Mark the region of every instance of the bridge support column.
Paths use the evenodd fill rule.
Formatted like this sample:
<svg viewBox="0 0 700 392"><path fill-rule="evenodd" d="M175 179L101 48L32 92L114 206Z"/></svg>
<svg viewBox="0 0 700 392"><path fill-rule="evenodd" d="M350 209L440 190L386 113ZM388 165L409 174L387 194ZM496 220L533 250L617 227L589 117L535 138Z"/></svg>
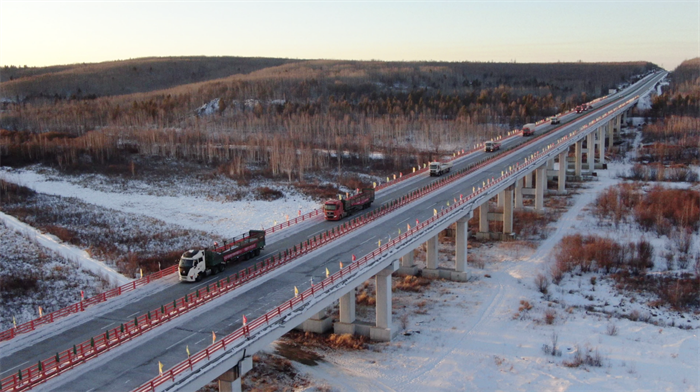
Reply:
<svg viewBox="0 0 700 392"><path fill-rule="evenodd" d="M504 194L505 193L501 192L497 195L497 207L499 208L503 207L504 203L503 200Z"/></svg>
<svg viewBox="0 0 700 392"><path fill-rule="evenodd" d="M599 161L601 165L601 166L605 164L605 133L606 125L605 125L598 128L598 143L599 143L598 147Z"/></svg>
<svg viewBox="0 0 700 392"><path fill-rule="evenodd" d="M418 268L415 264L414 259L414 251L412 250L400 259L400 268L396 271L400 275L417 275Z"/></svg>
<svg viewBox="0 0 700 392"><path fill-rule="evenodd" d="M327 309L324 309L318 313L307 320L301 325L301 329L306 332L311 332L321 334L327 332L333 328L332 318L327 315Z"/></svg>
<svg viewBox="0 0 700 392"><path fill-rule="evenodd" d="M470 274L467 271L467 261L468 221L474 214L470 212L468 215L461 218L456 221L455 240L455 269L441 267L437 268L437 262L435 268L425 268L422 272L422 276L430 278L441 278L454 281L467 282ZM487 239L491 233L486 232L485 235Z"/></svg>
<svg viewBox="0 0 700 392"><path fill-rule="evenodd" d="M533 188L532 173L531 171L530 173L526 174L525 179L525 183L524 187L527 188Z"/></svg>
<svg viewBox="0 0 700 392"><path fill-rule="evenodd" d="M606 123L607 127L606 133L607 131L608 147L611 150L614 144L614 135L613 131L614 123L614 119L612 119Z"/></svg>
<svg viewBox="0 0 700 392"><path fill-rule="evenodd" d="M469 218L461 218L456 223L455 246L455 270L458 272L466 272L468 259L468 222Z"/></svg>
<svg viewBox="0 0 700 392"><path fill-rule="evenodd" d="M375 276L376 298L376 327L370 327L370 339L376 341L391 341L392 337L392 291L391 276L395 268L388 268L381 271Z"/></svg>
<svg viewBox="0 0 700 392"><path fill-rule="evenodd" d="M523 207L523 191L522 193L523 185L523 179L517 179L515 183L515 208L518 209L522 209Z"/></svg>
<svg viewBox="0 0 700 392"><path fill-rule="evenodd" d="M566 177L567 161L568 153L569 152L565 151L559 154L559 161L558 184L558 194L566 194L566 190L565 186L566 182Z"/></svg>
<svg viewBox="0 0 700 392"><path fill-rule="evenodd" d="M577 178L581 176L582 162L582 140L580 140L575 143L575 175Z"/></svg>
<svg viewBox="0 0 700 392"><path fill-rule="evenodd" d="M219 392L242 392L241 381L241 376L245 374L252 369L252 357L246 357L237 365L220 376L219 375L218 382Z"/></svg>
<svg viewBox="0 0 700 392"><path fill-rule="evenodd" d="M546 180L546 164L536 169L536 181L535 204L535 210L538 212L544 212L544 194L547 183Z"/></svg>
<svg viewBox="0 0 700 392"><path fill-rule="evenodd" d="M438 237L439 236L435 235L426 242L427 246L426 247L426 269L438 269Z"/></svg>
<svg viewBox="0 0 700 392"><path fill-rule="evenodd" d="M339 322L334 323L334 333L339 335L344 334L348 334L355 335L355 325L353 324L356 318L355 305L356 305L355 292L355 288L352 288L350 291L342 296L339 301Z"/></svg>
<svg viewBox="0 0 700 392"><path fill-rule="evenodd" d="M489 230L490 232L489 225L488 217L489 211L489 205L488 200L479 206L479 230L477 234L478 239L484 238L489 239Z"/></svg>
<svg viewBox="0 0 700 392"><path fill-rule="evenodd" d="M509 186L503 193L504 197L503 218L503 229L504 239L513 234L513 186Z"/></svg>
<svg viewBox="0 0 700 392"><path fill-rule="evenodd" d="M594 170L594 155L595 151L594 136L594 132L592 132L587 135L587 169L591 174Z"/></svg>

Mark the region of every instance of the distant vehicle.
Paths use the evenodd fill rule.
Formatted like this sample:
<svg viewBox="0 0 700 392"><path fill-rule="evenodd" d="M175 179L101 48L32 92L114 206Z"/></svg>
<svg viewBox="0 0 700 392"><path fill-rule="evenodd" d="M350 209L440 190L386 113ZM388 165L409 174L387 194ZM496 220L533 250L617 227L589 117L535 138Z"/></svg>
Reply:
<svg viewBox="0 0 700 392"><path fill-rule="evenodd" d="M576 113L580 113L586 109L581 105L580 105L575 108L576 112Z"/></svg>
<svg viewBox="0 0 700 392"><path fill-rule="evenodd" d="M559 116L555 116L551 117L551 121L550 119L552 125L559 124L560 124L560 120Z"/></svg>
<svg viewBox="0 0 700 392"><path fill-rule="evenodd" d="M487 152L491 152L499 150L501 145L500 144L500 143L492 141L489 141L485 143L485 147L484 151Z"/></svg>
<svg viewBox="0 0 700 392"><path fill-rule="evenodd" d="M199 281L206 276L216 274L224 270L228 264L249 259L250 258L259 255L261 250L264 249L266 232L263 230L250 230L250 231L232 239L228 244L224 241L224 245L213 250L188 250L182 254L179 264L179 281Z"/></svg>
<svg viewBox="0 0 700 392"><path fill-rule="evenodd" d="M530 124L525 124L522 129L522 135L525 136L530 136L534 135L536 127L537 126L533 123L528 123Z"/></svg>
<svg viewBox="0 0 700 392"><path fill-rule="evenodd" d="M435 161L437 162L431 162L429 166L430 170L430 176L441 176L442 174L449 173L452 167L452 162L439 162Z"/></svg>
<svg viewBox="0 0 700 392"><path fill-rule="evenodd" d="M369 207L375 198L375 190L372 188L365 188L359 193L346 199L333 200L329 200L324 203L324 214L326 220L339 220L347 216L356 211Z"/></svg>

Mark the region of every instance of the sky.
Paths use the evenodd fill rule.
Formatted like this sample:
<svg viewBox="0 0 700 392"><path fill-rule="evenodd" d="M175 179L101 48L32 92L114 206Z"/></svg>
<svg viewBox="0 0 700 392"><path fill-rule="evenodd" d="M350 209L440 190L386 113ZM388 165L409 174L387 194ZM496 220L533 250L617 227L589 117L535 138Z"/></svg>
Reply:
<svg viewBox="0 0 700 392"><path fill-rule="evenodd" d="M517 1L314 1L241 2L227 1L0 1L0 65L37 66L96 62L155 56L187 56L191 55L275 57L306 59L406 60L524 62L547 62L650 61L670 71L684 60L700 56L700 1Z"/></svg>

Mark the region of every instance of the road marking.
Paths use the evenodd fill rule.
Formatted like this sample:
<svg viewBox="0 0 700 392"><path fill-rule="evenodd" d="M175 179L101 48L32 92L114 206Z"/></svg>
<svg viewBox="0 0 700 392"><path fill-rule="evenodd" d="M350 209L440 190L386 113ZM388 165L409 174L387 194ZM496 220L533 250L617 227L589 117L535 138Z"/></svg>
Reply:
<svg viewBox="0 0 700 392"><path fill-rule="evenodd" d="M130 380L131 379L127 380L126 379L125 384L129 382Z"/></svg>
<svg viewBox="0 0 700 392"><path fill-rule="evenodd" d="M15 366L15 367L7 369L2 370L4 371L7 371L15 369L20 367L25 364L29 362L29 361L30 360L26 361L20 364Z"/></svg>
<svg viewBox="0 0 700 392"><path fill-rule="evenodd" d="M365 241L360 243L361 245L370 241L374 239L376 237L372 237L370 238Z"/></svg>
<svg viewBox="0 0 700 392"><path fill-rule="evenodd" d="M110 326L116 323L114 322L111 323L107 325L102 327L101 329L105 329Z"/></svg>
<svg viewBox="0 0 700 392"><path fill-rule="evenodd" d="M127 317L127 318L131 318L131 317L139 314L141 312L136 312L128 316Z"/></svg>
<svg viewBox="0 0 700 392"><path fill-rule="evenodd" d="M195 343L195 345L205 340L207 338L204 338L200 340Z"/></svg>
<svg viewBox="0 0 700 392"><path fill-rule="evenodd" d="M180 343L190 337L188 336L184 338L177 342L166 348L166 350L168 350L173 347Z"/></svg>

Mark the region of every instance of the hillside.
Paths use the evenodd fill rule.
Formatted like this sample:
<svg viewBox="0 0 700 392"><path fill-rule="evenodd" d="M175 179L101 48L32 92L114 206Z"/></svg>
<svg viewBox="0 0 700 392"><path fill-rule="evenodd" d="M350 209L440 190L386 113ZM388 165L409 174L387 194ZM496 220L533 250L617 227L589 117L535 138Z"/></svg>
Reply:
<svg viewBox="0 0 700 392"><path fill-rule="evenodd" d="M164 89L184 84L220 78L235 74L245 74L264 68L292 62L297 60L268 58L222 57L157 57L87 64L81 64L35 68L4 68L0 90L1 97L14 99L18 96L24 100L44 97L49 98L89 98L127 94Z"/></svg>
<svg viewBox="0 0 700 392"><path fill-rule="evenodd" d="M364 172L422 164L438 155L498 136L525 123L537 121L603 95L620 84L631 82L657 66L649 62L520 64L512 63L347 61L339 60L294 61L273 59L196 58L185 68L182 59L155 59L152 73L146 59L130 69L127 61L79 72L75 69L3 83L1 87L26 88L15 92L24 98L21 105L8 104L0 114L0 163L15 166L41 162L69 170L104 170L132 174L153 165L148 160L164 158L203 164L240 181L258 176L304 180L307 173L326 172L331 168L340 175L344 167L361 165ZM125 90L140 88L140 92L89 99L83 89L80 96L52 98L28 89L41 87L40 78L59 85L64 79L90 87L92 91L114 91L111 73L117 72ZM198 82L186 72L175 72L180 67L194 70L198 61L208 63L198 75L227 76ZM237 68L213 69L215 62L231 60L244 64ZM328 153L340 149L348 152L347 159Z"/></svg>

